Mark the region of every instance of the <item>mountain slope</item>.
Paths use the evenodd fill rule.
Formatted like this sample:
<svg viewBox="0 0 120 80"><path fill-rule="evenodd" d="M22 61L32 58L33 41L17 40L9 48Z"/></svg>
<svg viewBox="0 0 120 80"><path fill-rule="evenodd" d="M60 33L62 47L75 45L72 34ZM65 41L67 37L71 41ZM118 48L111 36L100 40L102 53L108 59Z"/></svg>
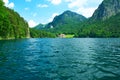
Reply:
<svg viewBox="0 0 120 80"><path fill-rule="evenodd" d="M34 27L34 29L38 29L39 30L44 28L46 26L42 24L38 24L38 25Z"/></svg>
<svg viewBox="0 0 120 80"><path fill-rule="evenodd" d="M110 18L103 21L97 21L93 23L85 25L87 26L80 29L78 35L77 33L76 37L117 37L115 38L120 37L120 13L119 13L114 16L110 17Z"/></svg>
<svg viewBox="0 0 120 80"><path fill-rule="evenodd" d="M80 25L76 25L83 22L87 20L88 19L83 16L74 12L72 12L68 10L68 11L63 12L62 14L55 17L52 22L48 23L45 27L45 30L55 33L63 33L70 34L68 33L72 34L70 33L75 33L79 26Z"/></svg>
<svg viewBox="0 0 120 80"><path fill-rule="evenodd" d="M10 39L21 38L25 38L29 37L30 33L29 35L29 30L28 23L21 17L20 16L18 13L4 6L4 4L2 0L0 0L0 39Z"/></svg>
<svg viewBox="0 0 120 80"><path fill-rule="evenodd" d="M97 10L96 8L96 10L91 18L91 20L95 21L96 20L105 20L111 17L112 16L113 16L120 12L120 0L104 0L99 6Z"/></svg>
<svg viewBox="0 0 120 80"><path fill-rule="evenodd" d="M78 37L120 37L120 0L104 0L99 6L93 14L93 15L89 20L84 26L85 27L81 27L81 28L75 36Z"/></svg>
<svg viewBox="0 0 120 80"><path fill-rule="evenodd" d="M73 24L74 24L85 21L87 19L85 17L74 12L72 12L68 10L68 11L63 12L61 15L55 17L52 22L48 23L49 24L45 27L50 28L59 27L64 25L72 23Z"/></svg>

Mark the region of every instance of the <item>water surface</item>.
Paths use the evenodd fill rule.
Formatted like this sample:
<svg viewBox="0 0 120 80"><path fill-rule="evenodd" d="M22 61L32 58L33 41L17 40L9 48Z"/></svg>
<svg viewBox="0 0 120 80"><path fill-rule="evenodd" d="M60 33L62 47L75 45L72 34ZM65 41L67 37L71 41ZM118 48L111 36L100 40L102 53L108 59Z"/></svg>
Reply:
<svg viewBox="0 0 120 80"><path fill-rule="evenodd" d="M10 40L4 40L0 41L0 80L120 80L120 39L118 38L76 38L66 39L56 38L57 39L48 38L36 39L38 38L34 39L30 39Z"/></svg>

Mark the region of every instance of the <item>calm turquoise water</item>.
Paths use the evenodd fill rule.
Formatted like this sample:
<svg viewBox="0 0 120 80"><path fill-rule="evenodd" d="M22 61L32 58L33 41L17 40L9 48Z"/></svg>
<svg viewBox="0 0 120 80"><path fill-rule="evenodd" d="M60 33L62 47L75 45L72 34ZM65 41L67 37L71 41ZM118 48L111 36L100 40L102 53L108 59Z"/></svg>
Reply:
<svg viewBox="0 0 120 80"><path fill-rule="evenodd" d="M82 38L64 39L58 38L54 39L45 38L41 39L31 39L11 40L6 40L0 41L0 80L120 80L120 39L114 38L110 38L106 39L102 38Z"/></svg>

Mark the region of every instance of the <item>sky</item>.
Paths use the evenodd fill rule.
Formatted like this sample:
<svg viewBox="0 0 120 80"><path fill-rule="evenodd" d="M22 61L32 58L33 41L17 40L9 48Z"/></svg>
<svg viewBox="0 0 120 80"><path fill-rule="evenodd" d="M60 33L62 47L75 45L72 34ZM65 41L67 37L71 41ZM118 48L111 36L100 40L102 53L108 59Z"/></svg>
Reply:
<svg viewBox="0 0 120 80"><path fill-rule="evenodd" d="M64 11L69 10L70 10L77 13L82 15L88 18L89 17L91 17L93 13L98 7L103 0L3 0L5 4L5 6L15 10L17 12L27 21L30 27L33 27L41 23L44 24L51 22L55 16L56 16L63 13Z"/></svg>

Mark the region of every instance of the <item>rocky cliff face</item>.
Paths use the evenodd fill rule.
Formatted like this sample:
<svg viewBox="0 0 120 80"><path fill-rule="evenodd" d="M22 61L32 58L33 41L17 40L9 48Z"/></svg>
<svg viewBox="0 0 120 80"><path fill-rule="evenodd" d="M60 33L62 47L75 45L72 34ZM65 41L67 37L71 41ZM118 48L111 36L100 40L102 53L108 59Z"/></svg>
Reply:
<svg viewBox="0 0 120 80"><path fill-rule="evenodd" d="M97 10L96 8L96 10L91 18L93 20L105 20L111 17L112 16L113 16L120 12L120 0L104 0L99 6Z"/></svg>

